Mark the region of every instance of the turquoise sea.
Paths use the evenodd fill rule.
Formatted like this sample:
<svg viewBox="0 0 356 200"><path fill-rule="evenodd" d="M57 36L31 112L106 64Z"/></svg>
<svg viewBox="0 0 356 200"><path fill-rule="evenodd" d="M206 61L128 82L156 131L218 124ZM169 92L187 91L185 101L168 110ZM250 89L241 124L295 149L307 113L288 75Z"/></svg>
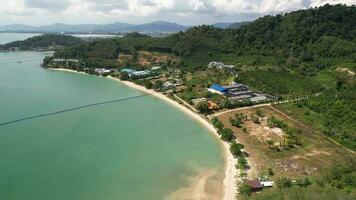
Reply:
<svg viewBox="0 0 356 200"><path fill-rule="evenodd" d="M0 199L9 200L125 200L156 200L163 199L175 191L190 184L188 177L193 177L203 170L214 170L222 174L224 163L223 151L219 143L203 126L175 108L152 96L143 97L109 104L100 105L58 114L0 126ZM115 81L95 76L47 70L40 68L41 61L47 53L41 52L0 52L0 123L99 102L141 95L139 91L129 88Z"/></svg>

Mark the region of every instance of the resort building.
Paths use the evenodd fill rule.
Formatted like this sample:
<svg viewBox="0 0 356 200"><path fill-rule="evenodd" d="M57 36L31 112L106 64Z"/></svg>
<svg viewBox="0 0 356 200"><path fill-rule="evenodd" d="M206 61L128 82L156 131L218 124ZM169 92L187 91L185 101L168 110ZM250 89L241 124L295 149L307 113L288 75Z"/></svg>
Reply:
<svg viewBox="0 0 356 200"><path fill-rule="evenodd" d="M129 75L135 72L136 72L136 70L130 69L128 68L124 68L126 69L122 69L121 72L126 73Z"/></svg>
<svg viewBox="0 0 356 200"><path fill-rule="evenodd" d="M96 74L103 75L111 73L111 70L110 69L102 68L95 68L94 71Z"/></svg>
<svg viewBox="0 0 356 200"><path fill-rule="evenodd" d="M150 75L152 73L149 71L136 71L130 74L133 76L136 77L145 77Z"/></svg>

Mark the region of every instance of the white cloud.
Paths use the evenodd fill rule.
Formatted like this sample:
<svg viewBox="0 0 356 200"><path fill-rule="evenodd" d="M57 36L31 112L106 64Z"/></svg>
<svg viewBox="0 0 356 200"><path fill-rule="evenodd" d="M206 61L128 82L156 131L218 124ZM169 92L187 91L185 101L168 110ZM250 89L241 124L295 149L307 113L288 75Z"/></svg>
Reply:
<svg viewBox="0 0 356 200"><path fill-rule="evenodd" d="M122 21L121 22L139 23L159 20L163 20L177 22L185 24L192 24L211 23L219 21L234 21L251 20L259 16L284 12L323 5L327 3L331 4L344 3L349 5L356 4L356 0L1 0L0 13L0 24L16 23L41 24L47 24L56 22L71 23L101 23Z"/></svg>

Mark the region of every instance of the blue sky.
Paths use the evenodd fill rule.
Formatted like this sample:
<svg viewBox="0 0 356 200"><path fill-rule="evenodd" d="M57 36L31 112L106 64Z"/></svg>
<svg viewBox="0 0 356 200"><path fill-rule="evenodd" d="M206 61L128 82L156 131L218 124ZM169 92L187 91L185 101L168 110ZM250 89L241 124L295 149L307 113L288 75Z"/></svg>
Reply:
<svg viewBox="0 0 356 200"><path fill-rule="evenodd" d="M217 22L236 22L256 19L260 16L308 8L323 5L327 3L332 4L343 3L349 5L356 4L356 0L1 0L0 13L0 25L18 23L34 25L42 25L56 23L66 23L70 24L89 23L101 23L124 22L137 24L150 22L160 20L174 22L186 25L209 24Z"/></svg>

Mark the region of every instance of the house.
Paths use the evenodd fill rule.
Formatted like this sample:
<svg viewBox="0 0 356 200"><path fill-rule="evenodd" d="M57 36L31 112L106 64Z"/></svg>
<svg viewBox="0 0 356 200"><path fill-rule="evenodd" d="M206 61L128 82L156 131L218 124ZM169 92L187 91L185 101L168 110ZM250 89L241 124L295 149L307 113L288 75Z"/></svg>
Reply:
<svg viewBox="0 0 356 200"><path fill-rule="evenodd" d="M248 180L244 183L250 187L252 192L254 192L261 191L264 187L259 180Z"/></svg>
<svg viewBox="0 0 356 200"><path fill-rule="evenodd" d="M219 94L224 95L227 91L226 89L218 84L213 84L209 89L208 87L208 91L210 91L210 92Z"/></svg>

